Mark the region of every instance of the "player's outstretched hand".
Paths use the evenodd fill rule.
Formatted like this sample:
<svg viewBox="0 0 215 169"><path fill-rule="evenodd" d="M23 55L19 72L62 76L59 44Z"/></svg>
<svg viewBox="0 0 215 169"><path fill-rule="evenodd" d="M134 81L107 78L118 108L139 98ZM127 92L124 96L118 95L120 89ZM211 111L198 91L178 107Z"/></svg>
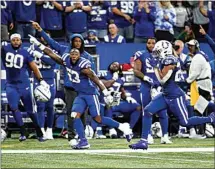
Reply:
<svg viewBox="0 0 215 169"><path fill-rule="evenodd" d="M114 72L113 75L112 79L116 81L119 77L119 76L118 72Z"/></svg>
<svg viewBox="0 0 215 169"><path fill-rule="evenodd" d="M153 79L147 76L144 76L143 80L151 84L152 86L154 83Z"/></svg>
<svg viewBox="0 0 215 169"><path fill-rule="evenodd" d="M130 97L126 97L126 100L128 103L132 103L133 104L138 102L133 98L129 96Z"/></svg>
<svg viewBox="0 0 215 169"><path fill-rule="evenodd" d="M30 43L34 44L38 46L41 44L35 37L29 34L27 35L31 38L29 39Z"/></svg>

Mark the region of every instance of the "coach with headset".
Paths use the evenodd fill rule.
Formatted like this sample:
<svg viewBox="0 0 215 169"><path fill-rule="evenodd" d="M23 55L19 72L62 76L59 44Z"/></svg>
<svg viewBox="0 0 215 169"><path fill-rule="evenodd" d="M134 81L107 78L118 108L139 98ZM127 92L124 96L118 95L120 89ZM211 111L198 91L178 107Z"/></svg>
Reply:
<svg viewBox="0 0 215 169"><path fill-rule="evenodd" d="M194 104L194 108L200 112L202 115L212 98L212 82L211 77L212 79L211 70L211 65L210 67L208 56L202 51L200 51L199 41L193 39L186 43L188 47L188 49L190 53L189 54L192 58L192 59L189 71L189 75L187 79L186 78L186 82L190 84L196 80L199 96L195 105Z"/></svg>

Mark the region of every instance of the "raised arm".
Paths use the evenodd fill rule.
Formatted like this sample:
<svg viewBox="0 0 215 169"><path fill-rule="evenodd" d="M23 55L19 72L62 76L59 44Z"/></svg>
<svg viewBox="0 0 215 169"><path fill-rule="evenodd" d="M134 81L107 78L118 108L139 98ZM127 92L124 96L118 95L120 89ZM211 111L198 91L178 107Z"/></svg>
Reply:
<svg viewBox="0 0 215 169"><path fill-rule="evenodd" d="M62 58L51 50L51 49L47 47L40 42L34 37L30 35L29 34L30 39L30 43L34 44L47 55L51 58L56 62L59 64L64 65L64 62Z"/></svg>
<svg viewBox="0 0 215 169"><path fill-rule="evenodd" d="M35 27L33 28L37 30L40 36L44 38L44 39L51 48L55 50L59 53L62 53L62 45L61 45L49 36L41 27L37 22L32 22L32 26ZM65 46L65 48L64 51L66 48Z"/></svg>

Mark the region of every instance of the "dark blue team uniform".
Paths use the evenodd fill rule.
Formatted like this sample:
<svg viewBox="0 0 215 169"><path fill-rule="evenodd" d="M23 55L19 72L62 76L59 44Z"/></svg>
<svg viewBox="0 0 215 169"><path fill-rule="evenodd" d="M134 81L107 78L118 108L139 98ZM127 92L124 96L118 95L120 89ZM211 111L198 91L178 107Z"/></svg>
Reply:
<svg viewBox="0 0 215 169"><path fill-rule="evenodd" d="M40 24L43 29L50 30L61 30L62 28L62 12L55 7L51 2L47 1L46 2L45 1L41 7L41 15ZM63 2L61 1L56 1L59 3L62 5L63 5Z"/></svg>
<svg viewBox="0 0 215 169"><path fill-rule="evenodd" d="M157 96L145 107L144 112L143 125L143 129L142 138L147 139L151 124L150 120L152 115L162 110L168 109L172 112L174 116L178 119L181 126L186 126L184 127L191 126L201 124L208 122L211 122L211 119L207 117L193 117L189 118L188 116L188 112L187 107L189 107L189 105L187 101L186 102L185 93L180 88L175 81L175 76L180 67L175 67L171 76L166 82L163 86L163 92ZM164 66L171 65L178 65L178 59L174 56L168 56L161 61L161 71Z"/></svg>
<svg viewBox="0 0 215 169"><path fill-rule="evenodd" d="M129 103L128 101L124 100L121 99L121 94L119 98L117 97L119 100L119 101L118 105L116 105L110 108L110 110L107 110L105 114L108 117L112 118L112 114L118 112L125 114L127 113L131 114L130 123L130 127L133 128L138 120L140 115L140 110L139 112L138 107L141 105L138 103ZM112 86L108 88L109 91L118 92L120 92L121 86L122 88L125 82L125 78L124 77L120 77L122 78L117 79ZM113 74L109 71L106 73L101 75L100 78L100 79L109 80L113 79ZM100 99L101 103L104 103L103 98L102 96Z"/></svg>
<svg viewBox="0 0 215 169"><path fill-rule="evenodd" d="M44 128L44 111L47 110L48 119L47 127L52 128L53 122L53 102L55 98L56 91L55 78L55 74L54 70L56 66L56 64L49 56L45 55L44 55L40 58L35 58L35 61L38 67L39 68L44 80L48 83L50 87L51 97L48 102L43 102L37 101L37 109L39 124L41 128ZM38 80L35 77L34 79L34 88L36 88L39 84ZM50 120L49 118L50 116Z"/></svg>
<svg viewBox="0 0 215 169"><path fill-rule="evenodd" d="M20 98L21 98L24 104L26 112L33 112L33 106L31 90L30 85L29 75L28 68L28 64L33 61L33 59L27 51L21 47L17 50L14 50L11 45L12 44L8 44L4 46L3 45L1 51L1 55L2 61L6 71L6 91L7 97L10 107L14 111L18 109L18 105Z"/></svg>
<svg viewBox="0 0 215 169"><path fill-rule="evenodd" d="M78 112L82 114L87 109L85 108L89 107L89 110L92 117L95 117L100 114L100 106L98 96L98 90L87 76L81 73L81 71L82 69L91 68L91 63L89 60L82 58L79 59L75 64L71 64L70 58L69 54L65 55L64 55L63 59L65 63L65 65L69 79L72 83L72 85L75 90L78 94L79 95L75 98L72 109L72 112Z"/></svg>
<svg viewBox="0 0 215 169"><path fill-rule="evenodd" d="M145 51L139 51L135 53L134 61L135 60L140 60L142 64L141 72L146 76L150 77L153 81L153 83L150 83L146 81L141 80L140 95L141 100L143 109L147 106L150 102L152 99L151 94L151 90L152 88L156 88L161 85L160 84L158 81L154 71L154 69L151 65L150 62L153 58L149 52ZM161 124L162 132L163 135L167 133L168 127L168 119L167 110L162 110L158 112L159 118ZM143 114L144 114L144 110L143 110Z"/></svg>

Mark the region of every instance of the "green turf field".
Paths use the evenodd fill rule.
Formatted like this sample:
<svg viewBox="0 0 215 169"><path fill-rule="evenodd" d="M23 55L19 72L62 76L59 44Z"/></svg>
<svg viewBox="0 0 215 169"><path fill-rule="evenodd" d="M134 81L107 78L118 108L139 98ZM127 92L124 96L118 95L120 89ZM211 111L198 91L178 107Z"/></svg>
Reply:
<svg viewBox="0 0 215 169"><path fill-rule="evenodd" d="M7 139L1 146L2 151L1 164L1 168L215 168L214 159L215 158L214 151L214 138L210 139L201 140L181 139L175 138L171 139L175 142L171 145L163 145L159 144L160 139L156 139L154 145L150 145L149 152L143 151L130 151L128 148L128 143L123 139L106 139L102 140L94 139L88 140L92 147L86 151L73 150L69 147L66 139L59 138L54 140L48 141L41 143L34 139L29 139L26 141L21 143L16 139ZM193 148L191 149L197 152L184 152L188 148ZM43 153L35 153L34 150L43 150ZM204 152L197 151L197 148L204 148ZM178 150L182 152L168 152L168 150ZM161 148L163 152L157 152L158 148ZM15 151L7 152L10 150L14 150ZM138 141L136 139L131 142ZM23 151L16 152L21 149ZM57 149L59 151L52 152ZM150 152L151 149L155 152ZM208 148L211 150L207 152ZM24 150L31 150L27 152Z"/></svg>

